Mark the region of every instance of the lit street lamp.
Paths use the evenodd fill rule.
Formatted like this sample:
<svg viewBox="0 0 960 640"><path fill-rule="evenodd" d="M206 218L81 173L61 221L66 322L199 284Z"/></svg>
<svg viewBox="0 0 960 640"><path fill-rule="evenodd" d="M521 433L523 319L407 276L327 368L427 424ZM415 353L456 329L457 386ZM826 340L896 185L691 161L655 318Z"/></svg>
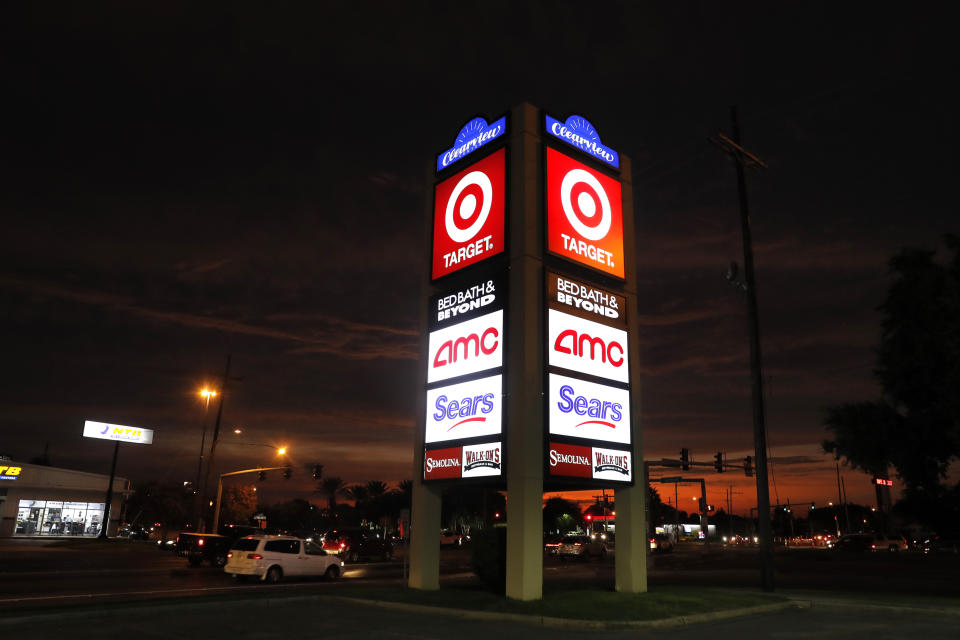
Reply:
<svg viewBox="0 0 960 640"><path fill-rule="evenodd" d="M200 505L202 500L200 493L200 482L204 457L204 453L206 432L206 420L210 402L212 398L216 397L217 391L205 388L198 392L200 397L204 400L204 409L202 421L202 435L196 479L193 488L194 493L196 497L194 501L195 505L195 527L199 530L200 525L201 513Z"/></svg>

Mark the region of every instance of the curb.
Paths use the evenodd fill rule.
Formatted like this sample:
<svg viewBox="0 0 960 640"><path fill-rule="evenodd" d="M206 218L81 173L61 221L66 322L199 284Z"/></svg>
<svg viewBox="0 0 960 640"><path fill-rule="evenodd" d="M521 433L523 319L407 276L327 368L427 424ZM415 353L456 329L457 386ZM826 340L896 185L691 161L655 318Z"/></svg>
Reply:
<svg viewBox="0 0 960 640"><path fill-rule="evenodd" d="M576 630L605 630L658 629L673 628L713 621L723 620L781 611L788 609L810 609L810 601L793 600L765 605L652 620L626 621L602 621L561 618L502 612L478 611L383 601L367 600L345 596L323 596L324 599L345 603L349 602L386 609L425 614L442 615L466 619L490 621L509 621L537 625L552 628L560 628Z"/></svg>
<svg viewBox="0 0 960 640"><path fill-rule="evenodd" d="M826 609L851 612L870 613L876 613L880 612L925 615L937 615L951 617L960 617L960 608L954 607L915 607L911 606L878 604L854 601L824 600L815 599L807 601L813 609Z"/></svg>

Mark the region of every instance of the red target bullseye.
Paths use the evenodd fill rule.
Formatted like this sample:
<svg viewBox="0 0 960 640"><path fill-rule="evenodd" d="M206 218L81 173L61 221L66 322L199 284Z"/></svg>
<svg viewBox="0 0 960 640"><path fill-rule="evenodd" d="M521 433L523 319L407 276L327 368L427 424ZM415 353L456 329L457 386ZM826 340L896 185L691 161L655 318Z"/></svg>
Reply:
<svg viewBox="0 0 960 640"><path fill-rule="evenodd" d="M453 212L454 210L453 223L456 228L465 233L470 229L478 214L482 211L484 199L483 189L477 184L471 184L462 190L454 203Z"/></svg>

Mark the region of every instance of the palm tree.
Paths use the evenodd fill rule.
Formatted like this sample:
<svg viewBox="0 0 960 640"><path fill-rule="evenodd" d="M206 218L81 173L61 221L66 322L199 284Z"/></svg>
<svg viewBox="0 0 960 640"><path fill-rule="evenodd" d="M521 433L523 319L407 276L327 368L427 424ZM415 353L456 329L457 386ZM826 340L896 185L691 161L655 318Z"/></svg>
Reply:
<svg viewBox="0 0 960 640"><path fill-rule="evenodd" d="M365 487L367 495L370 500L376 500L384 495L387 491L387 485L383 481L373 480L366 483Z"/></svg>
<svg viewBox="0 0 960 640"><path fill-rule="evenodd" d="M331 518L335 516L337 509L337 497L346 495L346 486L341 477L332 476L323 478L320 487L320 492L326 494L328 501L328 506Z"/></svg>

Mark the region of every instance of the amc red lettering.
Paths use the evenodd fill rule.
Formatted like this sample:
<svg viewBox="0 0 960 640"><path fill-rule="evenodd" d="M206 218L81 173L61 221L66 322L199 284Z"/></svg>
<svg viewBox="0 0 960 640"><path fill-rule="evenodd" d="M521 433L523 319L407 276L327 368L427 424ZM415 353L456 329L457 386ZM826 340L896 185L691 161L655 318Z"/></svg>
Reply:
<svg viewBox="0 0 960 640"><path fill-rule="evenodd" d="M462 360L471 358L470 346L473 345L473 357L479 356L481 352L485 355L490 355L495 352L499 344L499 331L494 327L489 327L481 334L472 333L464 337L459 337L452 341L448 340L441 344L433 360L433 367L437 368L457 362L459 353L462 345Z"/></svg>
<svg viewBox="0 0 960 640"><path fill-rule="evenodd" d="M606 344L602 338L591 336L585 333L577 334L576 330L568 329L561 332L557 337L554 343L555 351L580 357L585 357L585 345L589 345L589 354L590 360L595 360L598 352L602 362L609 363L615 367L620 367L624 361L623 356L624 350L621 344L615 341ZM569 346L565 346L563 341L569 337Z"/></svg>

